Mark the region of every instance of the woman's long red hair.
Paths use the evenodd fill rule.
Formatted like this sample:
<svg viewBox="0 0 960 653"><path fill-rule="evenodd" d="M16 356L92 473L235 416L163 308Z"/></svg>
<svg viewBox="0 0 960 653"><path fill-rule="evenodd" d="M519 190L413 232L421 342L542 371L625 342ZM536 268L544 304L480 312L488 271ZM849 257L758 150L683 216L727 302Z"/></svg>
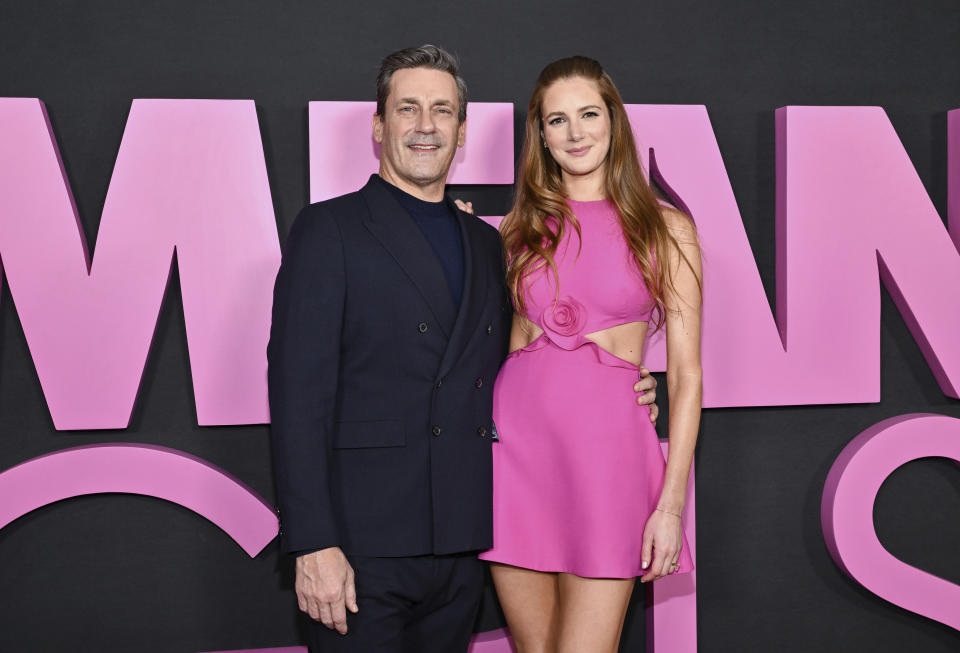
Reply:
<svg viewBox="0 0 960 653"><path fill-rule="evenodd" d="M545 67L538 78L528 106L524 143L518 175L519 180L512 210L500 226L508 258L507 280L515 306L521 311L525 308L524 289L532 273L547 266L552 270L559 293L559 280L554 260L554 255L566 229L572 226L580 237L580 225L565 199L560 167L542 144L542 102L545 91L560 79L583 78L594 81L609 113L611 128L611 141L605 164L605 194L617 207L624 236L654 302L653 319L656 329L663 325L666 294L673 286L667 265L657 266L656 261L668 261L667 253L673 249L689 265L676 240L665 224L656 195L645 179L638 159L634 137L619 93L612 80L597 61L586 57L576 56L556 61Z"/></svg>

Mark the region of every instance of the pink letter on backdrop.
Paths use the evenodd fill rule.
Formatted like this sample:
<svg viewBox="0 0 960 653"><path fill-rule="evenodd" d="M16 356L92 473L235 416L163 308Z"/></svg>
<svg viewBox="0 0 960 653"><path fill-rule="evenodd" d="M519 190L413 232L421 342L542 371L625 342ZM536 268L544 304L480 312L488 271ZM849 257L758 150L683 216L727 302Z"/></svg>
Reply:
<svg viewBox="0 0 960 653"><path fill-rule="evenodd" d="M821 505L821 521L826 543L835 562L848 574L871 592L896 605L960 630L960 587L899 560L889 553L878 540L873 523L873 507L880 486L893 471L907 462L924 457L946 457L960 462L960 420L944 416L914 414L887 419L867 429L851 441L836 460L827 477Z"/></svg>
<svg viewBox="0 0 960 653"><path fill-rule="evenodd" d="M198 419L201 425L267 423L266 349L273 281L281 257L255 107L252 101L192 100L134 100L104 206L93 265L86 258L86 244L44 106L38 99L2 98L0 104L0 252L11 291L56 429L125 428L129 421L176 250L180 276Z"/></svg>
<svg viewBox="0 0 960 653"><path fill-rule="evenodd" d="M312 203L357 190L365 184L369 176L377 171L379 166L379 145L372 139L371 120L377 105L373 102L323 102L309 102L310 195ZM464 147L459 149L454 159L448 179L450 184L513 184L513 103L484 103L470 102L468 106L467 130Z"/></svg>
<svg viewBox="0 0 960 653"><path fill-rule="evenodd" d="M151 496L175 503L201 515L215 524L232 538L253 558L276 536L278 529L277 517L273 509L248 488L211 464L180 451L145 444L107 444L72 448L37 457L0 473L0 529L24 514L54 502L81 495L104 493L127 493Z"/></svg>
<svg viewBox="0 0 960 653"><path fill-rule="evenodd" d="M658 169L689 208L697 224L703 247L705 286L703 335L704 403L706 407L874 402L879 400L879 346L880 276L903 314L945 393L957 398L960 385L960 339L955 336L960 319L960 286L942 281L960 278L960 258L884 111L873 107L789 107L777 111L777 323L771 315L705 107L632 105L627 108L643 154L654 147ZM664 369L663 336L654 338L647 364L653 369Z"/></svg>
<svg viewBox="0 0 960 653"><path fill-rule="evenodd" d="M647 644L650 651L677 653L697 653L697 611L696 607L697 585L697 572L695 568L691 573L668 576L656 581L649 587L650 609L647 613ZM696 539L695 468L691 465L685 505L683 512L683 528L692 559L696 565ZM660 445L665 458L668 453L668 442L662 441Z"/></svg>

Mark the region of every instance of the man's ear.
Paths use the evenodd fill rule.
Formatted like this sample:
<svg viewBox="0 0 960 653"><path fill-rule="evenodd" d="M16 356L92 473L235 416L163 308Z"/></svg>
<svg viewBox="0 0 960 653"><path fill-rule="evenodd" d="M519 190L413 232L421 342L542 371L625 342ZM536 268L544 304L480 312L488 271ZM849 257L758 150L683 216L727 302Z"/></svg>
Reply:
<svg viewBox="0 0 960 653"><path fill-rule="evenodd" d="M383 131L383 122L382 118L379 114L375 113L372 117L372 129L374 141L378 143L382 143Z"/></svg>
<svg viewBox="0 0 960 653"><path fill-rule="evenodd" d="M466 119L459 125L458 129L457 146L462 147L465 141Z"/></svg>

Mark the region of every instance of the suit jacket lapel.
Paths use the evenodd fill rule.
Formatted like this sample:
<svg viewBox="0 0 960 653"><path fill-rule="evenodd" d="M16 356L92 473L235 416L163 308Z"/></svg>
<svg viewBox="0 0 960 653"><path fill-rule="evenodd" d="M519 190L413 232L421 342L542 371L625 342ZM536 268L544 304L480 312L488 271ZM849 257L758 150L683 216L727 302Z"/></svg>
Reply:
<svg viewBox="0 0 960 653"><path fill-rule="evenodd" d="M370 216L365 225L397 262L420 292L433 312L441 328L449 339L453 330L456 317L456 308L450 294L444 271L432 248L419 228L407 212L391 194L389 190L381 186L381 182L372 177L360 192L368 207Z"/></svg>
<svg viewBox="0 0 960 653"><path fill-rule="evenodd" d="M449 342L440 366L440 377L445 376L456 362L472 332L479 327L479 319L487 296L488 284L488 268L489 262L485 259L476 222L480 219L461 211L448 199L460 225L464 259L464 285L459 309Z"/></svg>

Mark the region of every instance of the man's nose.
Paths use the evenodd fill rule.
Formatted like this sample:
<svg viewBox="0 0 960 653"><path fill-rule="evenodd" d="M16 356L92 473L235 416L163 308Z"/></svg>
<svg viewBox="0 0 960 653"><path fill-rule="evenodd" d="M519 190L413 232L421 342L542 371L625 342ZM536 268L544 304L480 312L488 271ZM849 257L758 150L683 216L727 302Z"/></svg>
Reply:
<svg viewBox="0 0 960 653"><path fill-rule="evenodd" d="M427 133L432 133L436 128L431 111L422 111L419 116L416 127L418 132Z"/></svg>

